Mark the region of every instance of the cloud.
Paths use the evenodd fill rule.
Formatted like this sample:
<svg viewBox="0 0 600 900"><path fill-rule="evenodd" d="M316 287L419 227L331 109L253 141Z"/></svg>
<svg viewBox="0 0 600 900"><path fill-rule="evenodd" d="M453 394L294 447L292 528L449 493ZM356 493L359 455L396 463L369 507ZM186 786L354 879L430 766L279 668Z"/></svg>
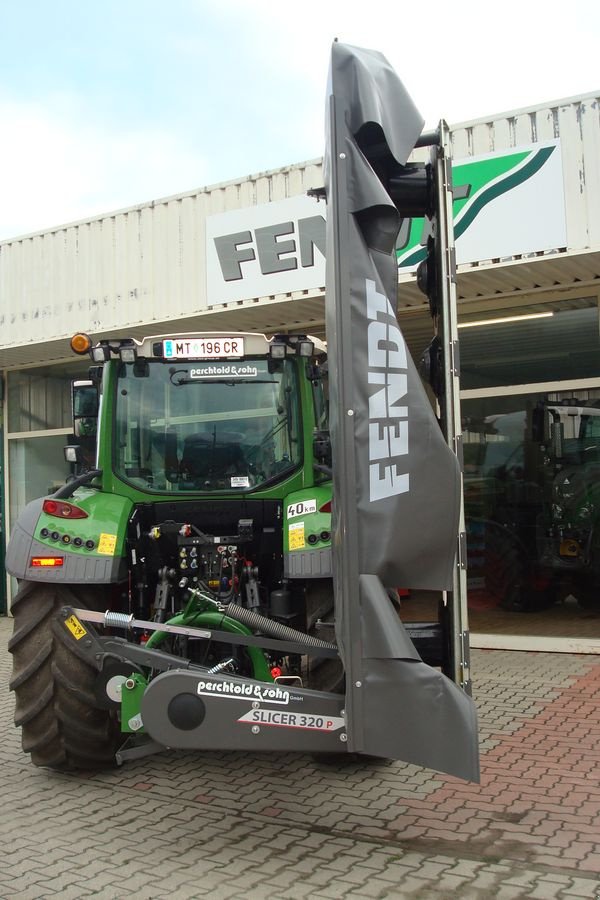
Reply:
<svg viewBox="0 0 600 900"><path fill-rule="evenodd" d="M275 7L271 0L229 0L219 5L222 16L234 19L245 36L258 66L278 74L283 85L302 85L293 95L302 108L304 96L313 105L323 97L331 42L336 38L343 42L378 50L386 56L399 75L430 126L443 117L452 123L597 90L597 38L600 28L600 6L591 0L571 0L567 20L563 2L547 0L543 8L517 0L505 0L496 9L483 10L480 0L459 0L455 3L408 7L386 0L316 0L304 0L301 6Z"/></svg>
<svg viewBox="0 0 600 900"><path fill-rule="evenodd" d="M110 130L83 120L77 102L63 97L49 97L46 102L28 103L0 99L0 117L5 138L0 144L0 240L39 230L191 189L202 184L204 163L201 157L171 134L149 128L130 131L119 129Z"/></svg>
<svg viewBox="0 0 600 900"><path fill-rule="evenodd" d="M12 4L13 26L0 33L0 121L4 138L0 144L0 240L203 186L317 157L323 153L326 78L332 39L381 50L395 68L430 127L442 116L452 123L590 91L597 87L596 37L600 29L600 6L587 0L572 0L566 21L556 0L548 0L541 15L537 5L505 0L490 23L482 17L480 0L410 9L387 0L306 0L300 5L276 5L267 0L174 0L168 8L156 0L124 4L108 0L89 21L90 11L71 0L62 0L62 11L73 10L69 35L51 11L26 28L27 5Z"/></svg>

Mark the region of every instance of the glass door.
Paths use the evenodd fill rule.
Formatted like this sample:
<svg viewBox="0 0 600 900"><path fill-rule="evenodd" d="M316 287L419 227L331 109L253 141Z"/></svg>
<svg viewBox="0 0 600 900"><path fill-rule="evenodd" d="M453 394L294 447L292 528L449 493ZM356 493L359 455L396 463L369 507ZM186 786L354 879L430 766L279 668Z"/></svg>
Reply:
<svg viewBox="0 0 600 900"><path fill-rule="evenodd" d="M600 388L590 388L462 399L465 470L465 507L467 523L469 609L470 630L481 633L579 639L600 639Z"/></svg>

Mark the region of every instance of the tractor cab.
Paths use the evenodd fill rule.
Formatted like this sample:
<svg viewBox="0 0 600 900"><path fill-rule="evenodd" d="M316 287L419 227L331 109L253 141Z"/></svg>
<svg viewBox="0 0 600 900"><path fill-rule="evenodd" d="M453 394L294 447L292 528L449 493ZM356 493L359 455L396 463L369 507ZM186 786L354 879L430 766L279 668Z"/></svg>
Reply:
<svg viewBox="0 0 600 900"><path fill-rule="evenodd" d="M109 371L99 378L97 365L92 370L106 407L102 422L99 463L105 472L109 467L117 480L145 493L189 496L193 493L247 492L267 488L298 471L303 465L313 430L319 429L321 444L326 426L326 405L323 387L325 344L303 335L277 336L271 340L259 334L237 335L192 335L147 339L139 343L129 339L102 341L94 347L88 336L76 335L73 345L76 352L89 354ZM73 387L74 433L89 459L89 440L79 427L97 421L80 415L84 402L93 407L94 381L78 382Z"/></svg>

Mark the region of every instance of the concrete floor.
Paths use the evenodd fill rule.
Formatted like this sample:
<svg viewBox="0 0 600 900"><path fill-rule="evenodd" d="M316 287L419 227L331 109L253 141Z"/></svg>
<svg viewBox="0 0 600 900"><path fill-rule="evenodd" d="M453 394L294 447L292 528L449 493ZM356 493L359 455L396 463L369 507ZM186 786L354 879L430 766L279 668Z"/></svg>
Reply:
<svg viewBox="0 0 600 900"><path fill-rule="evenodd" d="M597 658L564 654L491 651L473 652L474 693L480 718L481 784L471 784L402 762L322 764L301 753L167 752L102 772L59 773L34 768L20 748L20 736L12 723L14 699L7 689L11 662L5 646L13 623L0 616L0 793L0 899L5 900L120 900L127 897L137 900L338 900L342 898L385 900L448 900L596 900L600 895L600 758L598 724L600 709L600 663ZM390 715L402 715L401 697Z"/></svg>

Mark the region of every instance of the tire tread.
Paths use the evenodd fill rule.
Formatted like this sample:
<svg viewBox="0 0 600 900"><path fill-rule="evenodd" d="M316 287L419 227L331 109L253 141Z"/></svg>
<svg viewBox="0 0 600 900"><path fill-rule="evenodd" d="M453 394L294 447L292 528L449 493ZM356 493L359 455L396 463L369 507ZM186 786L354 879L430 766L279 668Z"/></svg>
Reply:
<svg viewBox="0 0 600 900"><path fill-rule="evenodd" d="M94 694L95 669L77 656L69 646L68 636L58 618L60 609L67 605L75 607L89 606L93 595L85 592L85 588L58 586L40 583L23 582L13 602L14 630L8 649L13 656L13 672L9 687L15 694L15 724L22 729L22 746L35 765L63 770L105 767L114 764L116 751L122 740L115 717L110 711L100 708Z"/></svg>

